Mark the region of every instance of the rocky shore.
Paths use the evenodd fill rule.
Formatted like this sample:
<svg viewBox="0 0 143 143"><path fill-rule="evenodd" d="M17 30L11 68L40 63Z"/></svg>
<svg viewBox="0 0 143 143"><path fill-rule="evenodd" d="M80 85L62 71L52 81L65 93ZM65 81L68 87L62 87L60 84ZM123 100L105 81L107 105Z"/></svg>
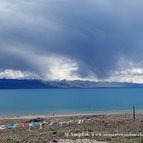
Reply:
<svg viewBox="0 0 143 143"><path fill-rule="evenodd" d="M136 119L133 119L132 114L103 114L101 115L81 115L57 116L51 117L42 116L44 121L55 121L58 123L66 123L64 124L46 124L41 127L40 125L33 128L26 127L24 128L17 128L19 127L9 129L1 130L0 131L0 143L52 143L56 142L61 143L142 143L143 141L143 114L138 114L136 115ZM2 118L0 121L0 125L13 124L19 123L23 124L24 123L28 123L30 119L28 118L22 118L19 117L15 118ZM79 120L84 120L84 122L83 122L72 124L73 122L71 121L81 121Z"/></svg>

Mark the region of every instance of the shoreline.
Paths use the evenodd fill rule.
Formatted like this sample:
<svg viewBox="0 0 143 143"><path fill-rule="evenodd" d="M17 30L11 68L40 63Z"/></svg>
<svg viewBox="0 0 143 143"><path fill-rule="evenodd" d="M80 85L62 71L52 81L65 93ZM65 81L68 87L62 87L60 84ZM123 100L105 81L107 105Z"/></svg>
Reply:
<svg viewBox="0 0 143 143"><path fill-rule="evenodd" d="M96 143L101 142L106 143L110 141L112 142L125 143L129 142L132 143L143 141L142 137L143 133L143 127L142 129L143 121L143 112L136 112L136 119L133 119L133 115L132 112L111 112L109 113L92 113L88 114L84 113L80 114L65 114L45 115L28 115L0 118L1 131L0 132L0 142L3 143L9 141L9 143L22 142L32 142L36 143L37 141L42 142L51 142L51 143L55 141L59 143L69 143L67 142L76 143L80 143L84 141L84 139L86 143L91 143L92 141ZM37 120L38 117L44 118L41 120L39 119ZM134 135L139 135L135 138ZM128 136L121 136L126 135Z"/></svg>
<svg viewBox="0 0 143 143"><path fill-rule="evenodd" d="M103 116L118 115L130 115L134 114L130 111L131 112L127 111L120 111L116 112L103 112L87 113L76 113L72 114L74 113L62 114L40 114L42 115L38 114L32 115L33 114L29 115L21 115L7 116L9 115L4 116L0 116L0 120L5 120L10 119L14 120L15 119L30 119L39 118L37 117L42 118L61 118L72 117L87 116L94 116L92 115L97 116ZM136 111L136 115L143 115L143 111Z"/></svg>

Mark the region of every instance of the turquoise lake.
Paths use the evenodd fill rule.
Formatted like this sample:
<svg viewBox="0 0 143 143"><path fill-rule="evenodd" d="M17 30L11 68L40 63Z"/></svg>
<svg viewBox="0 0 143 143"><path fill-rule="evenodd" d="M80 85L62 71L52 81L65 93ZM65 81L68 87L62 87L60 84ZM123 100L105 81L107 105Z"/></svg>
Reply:
<svg viewBox="0 0 143 143"><path fill-rule="evenodd" d="M63 114L84 113L98 113L105 112L103 113L110 112L124 112L129 111L127 112L132 112L132 108L133 104L135 106L137 111L143 111L143 88L98 88L94 89L33 89L11 90L0 90L0 116L7 115L28 115L33 114L31 115L38 114Z"/></svg>

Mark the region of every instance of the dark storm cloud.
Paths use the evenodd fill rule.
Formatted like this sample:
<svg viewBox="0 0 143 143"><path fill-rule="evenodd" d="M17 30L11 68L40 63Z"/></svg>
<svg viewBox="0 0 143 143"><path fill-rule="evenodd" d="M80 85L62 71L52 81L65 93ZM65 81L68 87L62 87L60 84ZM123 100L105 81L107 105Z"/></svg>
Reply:
<svg viewBox="0 0 143 143"><path fill-rule="evenodd" d="M80 0L76 1L66 0L20 0L22 1L16 0L11 1L9 0L0 0L0 63L0 67L3 69L9 68L21 70L29 70L43 74L44 67L35 64L40 61L34 55L43 56L47 56L54 54L75 60L79 66L77 73L82 77L89 76L92 72L99 78L104 78L109 76L110 72L116 70L119 61L121 57L136 64L141 67L143 67L142 63L143 59L142 55L143 49L143 12L142 8L143 4L142 0L134 1L136 0L126 0L128 1L120 0ZM23 51L31 53L31 55L23 54ZM125 66L129 65L122 65Z"/></svg>

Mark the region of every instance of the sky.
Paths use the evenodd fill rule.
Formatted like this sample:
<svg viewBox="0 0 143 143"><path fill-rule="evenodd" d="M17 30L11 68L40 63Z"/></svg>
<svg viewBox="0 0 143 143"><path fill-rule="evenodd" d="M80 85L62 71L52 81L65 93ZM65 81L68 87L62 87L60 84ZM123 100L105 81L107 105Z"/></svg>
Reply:
<svg viewBox="0 0 143 143"><path fill-rule="evenodd" d="M47 80L60 80L64 79L71 80L82 80L105 81L114 82L112 81L127 82L132 82L143 83L143 7L143 0L134 1L136 0L11 0L0 0L0 78L27 78Z"/></svg>

